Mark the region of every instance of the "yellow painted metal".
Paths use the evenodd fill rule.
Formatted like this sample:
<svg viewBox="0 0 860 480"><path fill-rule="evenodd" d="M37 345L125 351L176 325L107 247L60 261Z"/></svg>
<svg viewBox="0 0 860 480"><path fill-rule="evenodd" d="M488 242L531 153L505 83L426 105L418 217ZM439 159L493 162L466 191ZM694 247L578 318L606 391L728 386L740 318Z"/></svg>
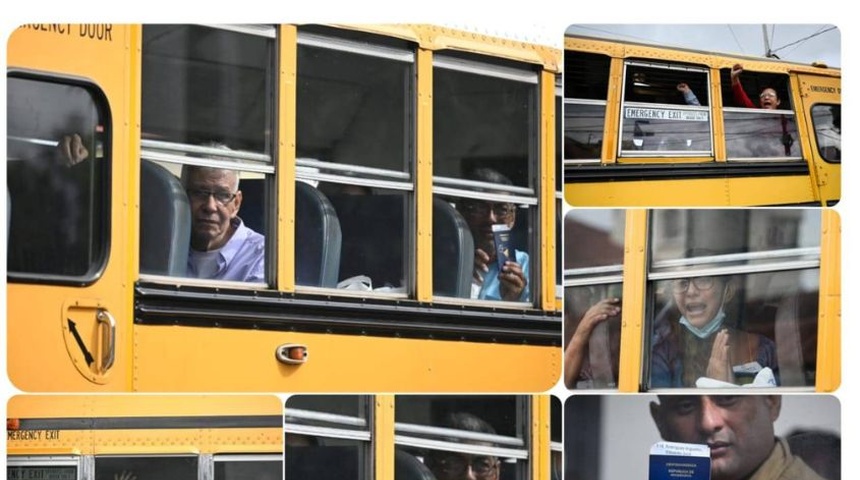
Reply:
<svg viewBox="0 0 860 480"><path fill-rule="evenodd" d="M620 117L623 74L623 62L621 59L613 58L610 64L609 80L607 92L605 119L606 125L610 125L615 126L620 124ZM601 153L601 163L612 163L616 162L616 147L619 135L618 129L614 128L604 128L604 135Z"/></svg>
<svg viewBox="0 0 860 480"><path fill-rule="evenodd" d="M642 369L642 361L647 275L647 237L648 211L639 209L631 209L626 212L624 254L624 279L622 295L623 301L619 367L619 392L638 392L640 384L640 373Z"/></svg>
<svg viewBox="0 0 860 480"><path fill-rule="evenodd" d="M141 391L259 391L333 392L377 391L417 392L440 391L545 391L558 381L561 363L561 348L449 341L229 329L138 325L135 331L135 389ZM286 343L300 343L308 346L308 361L300 365L285 365L275 360L275 348ZM205 376L200 372L213 372Z"/></svg>
<svg viewBox="0 0 860 480"><path fill-rule="evenodd" d="M46 430L29 430L33 438L19 439L13 434L7 434L7 450L9 455L49 454L147 454L250 453L281 453L283 449L283 429L279 426L255 428L165 428ZM272 395L137 395L63 395L57 396L19 395L11 398L8 404L7 419L49 419L56 418L105 419L119 417L178 417L249 416L253 415L280 416L283 412L280 399Z"/></svg>
<svg viewBox="0 0 860 480"><path fill-rule="evenodd" d="M278 134L276 179L279 205L286 206L295 206L295 172L297 139L296 135L297 75L297 30L295 26L283 25L280 28L278 70L279 74L278 109ZM280 248L277 253L277 289L283 291L295 291L295 253L294 242L296 226L295 221L295 208L278 208L277 230Z"/></svg>
<svg viewBox="0 0 860 480"><path fill-rule="evenodd" d="M107 24L97 28L91 25L62 24L58 25L28 25L16 29L7 40L7 59L9 71L23 69L90 81L103 91L109 103L111 115L111 150L115 161L111 162L111 190L124 193L112 199L110 217L110 251L105 269L93 283L85 287L26 284L10 281L7 288L8 375L14 384L24 390L90 391L129 390L131 380L127 375L132 356L126 348L132 323L132 281L137 245L136 233L132 234L136 224L138 187L129 183L137 174L129 173L139 165L136 142L130 138L129 130L139 119L139 107L130 99L139 83L139 69L133 68L131 50L137 46L137 30L128 26ZM77 301L101 305L116 318L116 358L110 373L100 383L82 374L75 368L64 343L60 318L63 306ZM94 315L87 321L96 322Z"/></svg>
<svg viewBox="0 0 860 480"><path fill-rule="evenodd" d="M540 308L545 311L551 311L555 309L555 299L556 237L555 233L556 219L555 174L556 170L555 139L555 77L553 73L544 71L541 75L540 82L541 113L540 132L540 177L539 186L541 207L540 252L541 292L539 298Z"/></svg>
<svg viewBox="0 0 860 480"><path fill-rule="evenodd" d="M710 71L710 85L711 111L712 119L711 124L713 131L712 143L714 152L714 157L717 162L726 162L727 158L727 152L725 144L725 138L724 115L722 103L715 100L721 98L722 92L722 85L719 69L712 68Z"/></svg>
<svg viewBox="0 0 860 480"><path fill-rule="evenodd" d="M813 124L811 109L816 105L826 104L841 105L841 78L809 74L802 74L792 78L793 105L800 106L795 108L802 110L802 115L798 115L798 133L801 138L809 138L810 142L802 142L804 158L808 158L808 163L815 183L813 187L820 192L820 198L823 203L841 198L841 162L827 162L820 154Z"/></svg>
<svg viewBox="0 0 860 480"><path fill-rule="evenodd" d="M372 435L374 439L375 471L373 476L374 480L395 480L395 395L377 395L372 397L374 404L374 428Z"/></svg>
<svg viewBox="0 0 860 480"><path fill-rule="evenodd" d="M820 392L833 392L841 385L841 228L839 214L834 209L823 209L822 214L821 257L818 323L819 327L816 364L816 390Z"/></svg>
<svg viewBox="0 0 860 480"><path fill-rule="evenodd" d="M531 417L530 421L531 435L530 453L531 465L531 478L536 479L543 479L547 480L551 479L551 451L550 447L551 439L551 410L550 405L551 397L548 395L535 395L530 398L531 402Z"/></svg>
<svg viewBox="0 0 860 480"><path fill-rule="evenodd" d="M667 180L565 183L565 200L573 206L615 207L726 206L759 205L787 205L814 202L815 196L810 185L809 178L805 176L782 176L776 177L720 178L715 179Z"/></svg>
<svg viewBox="0 0 860 480"><path fill-rule="evenodd" d="M433 53L420 47L417 52L417 93L416 158L417 162L414 172L415 177L416 219L417 233L416 242L416 296L420 302L431 302L433 295L433 239L432 235L433 191Z"/></svg>

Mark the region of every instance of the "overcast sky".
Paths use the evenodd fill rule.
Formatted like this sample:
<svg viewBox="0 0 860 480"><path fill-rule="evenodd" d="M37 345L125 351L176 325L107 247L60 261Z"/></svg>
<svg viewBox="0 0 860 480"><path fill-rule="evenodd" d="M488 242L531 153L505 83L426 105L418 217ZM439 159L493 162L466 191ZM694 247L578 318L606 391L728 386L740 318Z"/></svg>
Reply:
<svg viewBox="0 0 860 480"><path fill-rule="evenodd" d="M685 47L702 50L763 56L766 51L762 24L733 24L691 25L679 24L645 25L626 24L622 25L591 24L569 26L567 33L582 35L616 38L627 40ZM820 61L834 67L841 67L841 33L833 25L813 24L766 24L767 36L772 51L783 60L804 63Z"/></svg>

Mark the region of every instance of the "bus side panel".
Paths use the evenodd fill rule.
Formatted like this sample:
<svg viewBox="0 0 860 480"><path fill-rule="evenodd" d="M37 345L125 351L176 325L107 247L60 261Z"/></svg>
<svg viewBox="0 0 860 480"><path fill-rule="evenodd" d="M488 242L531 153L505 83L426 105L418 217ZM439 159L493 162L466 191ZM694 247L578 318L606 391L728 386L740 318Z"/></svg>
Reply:
<svg viewBox="0 0 860 480"><path fill-rule="evenodd" d="M578 183L565 183L565 198L570 205L605 206L674 206L683 205L692 207L699 206L729 206L797 204L815 201L808 177L786 176L784 177L758 177L723 179L697 179Z"/></svg>
<svg viewBox="0 0 860 480"><path fill-rule="evenodd" d="M301 333L174 326L138 326L134 330L136 359L134 373L134 390L141 391L288 391L294 392L355 391L545 391L558 381L561 368L561 348L552 346L546 347L451 341ZM287 343L305 344L308 350L307 362L299 365L286 365L275 359L276 347Z"/></svg>
<svg viewBox="0 0 860 480"><path fill-rule="evenodd" d="M807 143L810 148L809 154L812 159L822 200L832 204L840 199L841 191L841 162L829 162L822 158L816 138L815 126L812 121L812 108L818 104L841 105L841 77L800 74L798 78L800 85L800 96L807 134ZM839 127L841 130L841 118Z"/></svg>
<svg viewBox="0 0 860 480"><path fill-rule="evenodd" d="M80 310L78 329L84 346L91 355L104 355L97 338L99 327L95 312L101 310L108 312L117 321L115 343L118 349L126 340L126 333L131 324L131 263L127 234L132 211L128 198L112 195L106 267L94 281L83 287L9 282L7 293L8 375L17 388L30 391L63 391L126 390L130 388L128 358L117 349L112 368L102 372L88 373L88 367L80 364L87 358L70 334L66 316L72 308ZM130 50L134 27L115 25L63 25L27 25L14 31L8 41L8 66L10 70L34 71L66 78L72 77L90 82L102 90L107 98L112 126L110 151L114 160L110 167L111 191L127 195L128 159L124 157L131 147L128 128L138 122L129 118L130 78Z"/></svg>

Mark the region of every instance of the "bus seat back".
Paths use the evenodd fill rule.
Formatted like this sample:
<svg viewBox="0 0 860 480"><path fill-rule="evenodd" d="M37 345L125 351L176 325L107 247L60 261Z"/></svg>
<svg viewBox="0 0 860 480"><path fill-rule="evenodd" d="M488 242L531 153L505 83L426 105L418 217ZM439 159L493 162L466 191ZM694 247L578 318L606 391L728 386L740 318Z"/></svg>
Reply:
<svg viewBox="0 0 860 480"><path fill-rule="evenodd" d="M329 200L318 190L306 183L297 180L296 185L296 241L295 245L296 283L300 285L327 287L336 287L340 267L342 244L342 233L338 216Z"/></svg>
<svg viewBox="0 0 860 480"><path fill-rule="evenodd" d="M265 225L265 214L266 184L265 179L244 179L240 181L239 189L242 193L242 203L240 207L239 216L247 227L265 236L267 232Z"/></svg>
<svg viewBox="0 0 860 480"><path fill-rule="evenodd" d="M395 455L395 480L435 480L434 474L430 471L428 467L414 456L407 452L396 448Z"/></svg>
<svg viewBox="0 0 860 480"><path fill-rule="evenodd" d="M361 275L370 277L374 289L387 286L394 287L401 287L404 279L404 218L407 204L404 196L395 194L365 195L331 194L329 198L339 219L343 237L339 276L340 281Z"/></svg>
<svg viewBox="0 0 860 480"><path fill-rule="evenodd" d="M433 223L433 294L439 296L469 298L471 293L471 281L474 262L474 241L468 225L462 216L452 205L440 198L434 198Z"/></svg>
<svg viewBox="0 0 860 480"><path fill-rule="evenodd" d="M316 446L290 447L285 456L285 478L324 480L338 480L360 478L359 467L362 462L359 448L354 446L334 446L326 445Z"/></svg>
<svg viewBox="0 0 860 480"><path fill-rule="evenodd" d="M140 272L146 274L181 276L186 275L191 226L191 215L189 202L185 190L177 177L161 166L148 160L141 160Z"/></svg>

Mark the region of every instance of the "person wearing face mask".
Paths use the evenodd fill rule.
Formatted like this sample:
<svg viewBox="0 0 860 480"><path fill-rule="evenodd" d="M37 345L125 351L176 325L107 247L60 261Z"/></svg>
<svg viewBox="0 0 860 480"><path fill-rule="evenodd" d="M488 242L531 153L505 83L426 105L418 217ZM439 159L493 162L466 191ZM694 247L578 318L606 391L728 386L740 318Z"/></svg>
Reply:
<svg viewBox="0 0 860 480"><path fill-rule="evenodd" d="M753 376L766 367L771 369L776 377L778 367L775 342L766 337L736 329L727 320L725 305L734 296L736 286L733 279L708 276L675 279L671 283L672 296L680 316L678 321L656 326L652 344L651 387L694 387L699 378L704 377L733 384L742 383L744 374L751 380Z"/></svg>

